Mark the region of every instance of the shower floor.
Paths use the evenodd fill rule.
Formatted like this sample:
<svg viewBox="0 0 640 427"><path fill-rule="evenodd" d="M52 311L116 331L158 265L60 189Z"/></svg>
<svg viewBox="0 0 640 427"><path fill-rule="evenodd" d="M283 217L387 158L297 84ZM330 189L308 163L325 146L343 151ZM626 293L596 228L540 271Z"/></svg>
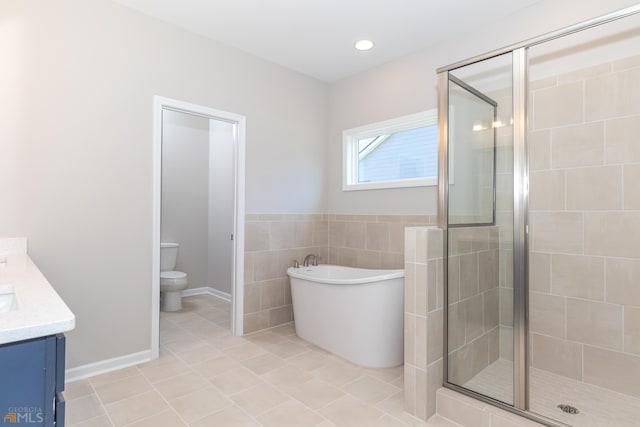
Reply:
<svg viewBox="0 0 640 427"><path fill-rule="evenodd" d="M577 427L595 427L610 426L623 427L640 426L640 399L599 387L583 383L542 370L531 368L530 373L531 390L530 395L531 412ZM500 359L486 368L463 386L502 401L511 402L512 398L513 365L511 361ZM565 413L557 408L557 404L567 404L578 408L581 413L574 415Z"/></svg>

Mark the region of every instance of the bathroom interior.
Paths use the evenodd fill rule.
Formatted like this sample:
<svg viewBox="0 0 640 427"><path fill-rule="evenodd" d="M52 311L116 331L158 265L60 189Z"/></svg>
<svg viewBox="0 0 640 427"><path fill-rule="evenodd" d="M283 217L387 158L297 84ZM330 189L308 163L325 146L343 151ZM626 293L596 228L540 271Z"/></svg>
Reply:
<svg viewBox="0 0 640 427"><path fill-rule="evenodd" d="M138 89L128 111L142 118L131 135L124 129L95 138L96 149L72 145L67 148L88 164L57 173L67 157L42 143L44 132L33 130L28 148L14 149L4 173L25 188L25 194L10 194L16 208L3 212L1 234L29 236L29 252L77 317L77 329L68 333L67 383L68 426L156 425L161 426L249 425L530 426L640 426L640 186L640 7L621 0L610 6L590 5L582 15L570 1L564 2L568 17L541 22L553 9L550 0L504 24L514 35L482 29L487 38L474 44L480 30L431 50L329 84L246 57L225 46L212 48L232 64L240 82L225 88L227 73L214 60L184 75L163 62L166 48L174 62L198 63L210 49L209 41L115 3L99 0L90 7L70 0L82 20L107 15L95 32L110 29L110 19L129 21L119 48L140 34L138 27L167 36L148 52L154 67L141 66L136 52L123 53L134 78L118 90ZM379 270L404 270L401 335L404 360L401 365L378 369L350 363L297 337L289 269L312 253L321 264ZM426 111L436 114L438 135L432 156L438 156L427 186L350 191L343 185L343 133ZM152 97L161 94L247 116L246 211L238 209L237 122L173 108L161 109L160 196L151 195L152 146L138 150L127 145L134 138L152 141ZM128 295L120 316L114 316L107 286L83 287L101 263L87 260L70 279L66 259L78 257L78 242L121 240L136 236L115 258L131 277L113 286ZM103 156L121 173L113 184L95 174L92 188L65 186L88 171ZM44 37L18 21L4 27L0 29L16 36L32 49ZM66 211L42 193L73 201L100 190L105 200ZM72 134L80 141L101 123L88 113ZM33 87L18 84L18 90L31 94L50 80L29 70ZM58 116L44 119L56 142L70 131L55 126ZM65 67L53 68L51 79L73 85ZM16 75L29 63L10 47L1 46L15 58ZM27 121L6 108L8 116L24 134ZM80 18L68 15L69 30L86 31ZM42 107L29 106L37 114L60 98L55 89ZM139 82L150 69L163 71L146 86ZM79 93L69 100L68 115L85 99ZM106 51L115 41L91 33ZM13 165L36 166L40 172L31 176ZM101 259L113 250L110 243L91 256ZM201 90L213 69L217 73L211 88ZM55 31L60 42L71 42L73 35ZM37 23L37 12L14 5ZM415 90L399 82L406 78L410 84L429 79ZM177 75L189 89L181 90L171 83ZM98 218L96 223L78 219L78 212ZM108 329L96 317L115 319ZM118 94L114 107L127 102L127 96ZM537 24L512 28L537 16ZM121 211L110 209L112 202L129 206ZM83 61L86 73L102 73ZM160 265L170 251L177 260ZM91 344L99 331L105 342ZM160 220L152 227L148 219L157 214ZM310 392L326 393L311 401ZM36 213L49 208L48 219ZM45 65L55 60L42 54Z"/></svg>

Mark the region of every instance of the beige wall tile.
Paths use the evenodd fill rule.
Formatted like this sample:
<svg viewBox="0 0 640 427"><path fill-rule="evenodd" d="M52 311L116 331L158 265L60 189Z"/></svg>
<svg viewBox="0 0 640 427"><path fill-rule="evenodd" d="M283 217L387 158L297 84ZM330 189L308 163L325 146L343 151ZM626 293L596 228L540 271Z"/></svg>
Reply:
<svg viewBox="0 0 640 427"><path fill-rule="evenodd" d="M281 307L272 309L268 311L268 326L271 327L276 326L287 323L292 321L292 308L289 304Z"/></svg>
<svg viewBox="0 0 640 427"><path fill-rule="evenodd" d="M584 346L584 381L630 395L640 397L640 357L588 346Z"/></svg>
<svg viewBox="0 0 640 427"><path fill-rule="evenodd" d="M262 282L260 287L261 295L261 310L266 310L282 306L284 305L285 295L285 286L286 278L278 278Z"/></svg>
<svg viewBox="0 0 640 427"><path fill-rule="evenodd" d="M607 120L606 123L606 141L605 139L606 159L607 163L627 163L640 162L640 144L637 143L637 135L640 135L640 116L636 116Z"/></svg>
<svg viewBox="0 0 640 427"><path fill-rule="evenodd" d="M416 259L416 262L421 263L426 263L428 259L428 247L427 249L428 242L427 237L429 232L423 227L417 229L416 236L416 241L415 245L416 249L415 255Z"/></svg>
<svg viewBox="0 0 640 427"><path fill-rule="evenodd" d="M564 83L584 80L593 77L609 73L612 68L612 64L608 63L604 63L590 67L582 68L578 70L563 74L558 76L558 84L562 84Z"/></svg>
<svg viewBox="0 0 640 427"><path fill-rule="evenodd" d="M640 307L640 286L638 286L638 279L640 276L640 260L636 259L628 259L606 258L606 298L607 302Z"/></svg>
<svg viewBox="0 0 640 427"><path fill-rule="evenodd" d="M549 254L534 252L529 252L529 287L531 291L550 293L550 256Z"/></svg>
<svg viewBox="0 0 640 427"><path fill-rule="evenodd" d="M329 225L328 221L320 220L322 221L312 221L312 246L328 246L329 242Z"/></svg>
<svg viewBox="0 0 640 427"><path fill-rule="evenodd" d="M431 227L426 230L427 236L427 259L435 259L442 258L444 249L443 244L443 231L440 229Z"/></svg>
<svg viewBox="0 0 640 427"><path fill-rule="evenodd" d="M404 251L405 260L409 262L416 262L416 248L417 228L405 228Z"/></svg>
<svg viewBox="0 0 640 427"><path fill-rule="evenodd" d="M460 256L460 284L461 300L478 294L478 255L475 253Z"/></svg>
<svg viewBox="0 0 640 427"><path fill-rule="evenodd" d="M514 356L513 345L513 328L508 326L501 325L499 329L500 343L500 358L513 361Z"/></svg>
<svg viewBox="0 0 640 427"><path fill-rule="evenodd" d="M259 251L268 250L270 245L270 228L268 222L256 221L247 221L245 224L245 251Z"/></svg>
<svg viewBox="0 0 640 427"><path fill-rule="evenodd" d="M389 246L388 250L392 252L396 252L400 253L404 252L404 249L405 225L400 223L388 223L389 231Z"/></svg>
<svg viewBox="0 0 640 427"><path fill-rule="evenodd" d="M532 243L531 250L539 252L546 252L569 253L581 254L583 251L583 214L571 212L532 212L530 224L530 236Z"/></svg>
<svg viewBox="0 0 640 427"><path fill-rule="evenodd" d="M483 317L484 311L484 307L482 295L480 294L462 301L465 313L466 332L465 341L468 343L483 334L484 330L484 321Z"/></svg>
<svg viewBox="0 0 640 427"><path fill-rule="evenodd" d="M604 126L602 122L586 124L552 129L551 134L551 168L575 167L601 165L604 163Z"/></svg>
<svg viewBox="0 0 640 427"><path fill-rule="evenodd" d="M450 356L449 371L451 382L461 385L465 383L488 365L489 350L488 345L488 334L486 334L452 353Z"/></svg>
<svg viewBox="0 0 640 427"><path fill-rule="evenodd" d="M604 258L587 256L573 255L553 254L551 260L551 286L553 294L599 301L604 301Z"/></svg>
<svg viewBox="0 0 640 427"><path fill-rule="evenodd" d="M261 312L246 314L244 315L243 330L245 334L257 331L268 327L268 313L263 311L259 311Z"/></svg>
<svg viewBox="0 0 640 427"><path fill-rule="evenodd" d="M635 354L640 356L640 308L624 307L624 351L626 352ZM640 374L638 379L640 381Z"/></svg>
<svg viewBox="0 0 640 427"><path fill-rule="evenodd" d="M533 292L529 293L529 307L530 331L559 338L565 338L565 330L566 318L565 301L564 297Z"/></svg>
<svg viewBox="0 0 640 427"><path fill-rule="evenodd" d="M624 168L624 209L631 210L640 210L640 164L635 164L633 165L625 165Z"/></svg>
<svg viewBox="0 0 640 427"><path fill-rule="evenodd" d="M381 268L386 269L403 269L404 257L402 253L401 253L382 252L380 255Z"/></svg>
<svg viewBox="0 0 640 427"><path fill-rule="evenodd" d="M356 249L346 248L338 248L338 265L346 266L357 267L357 258L358 252Z"/></svg>
<svg viewBox="0 0 640 427"><path fill-rule="evenodd" d="M427 419L431 417L436 413L437 407L437 398L436 394L438 389L442 388L443 380L443 363L441 358L438 361L430 365L427 369L427 378L426 411Z"/></svg>
<svg viewBox="0 0 640 427"><path fill-rule="evenodd" d="M357 267L362 268L378 269L382 267L381 266L380 252L373 251L359 250L357 252Z"/></svg>
<svg viewBox="0 0 640 427"><path fill-rule="evenodd" d="M479 272L479 289L481 292L496 288L499 286L498 278L499 274L498 257L498 250L489 250L487 251L483 251L478 254Z"/></svg>
<svg viewBox="0 0 640 427"><path fill-rule="evenodd" d="M264 252L258 252L254 253L254 281L260 281L272 279L278 277L278 257L277 252L266 251Z"/></svg>
<svg viewBox="0 0 640 427"><path fill-rule="evenodd" d="M585 242L585 253L589 255L598 255L624 257L634 258L640 254L640 212L609 212L605 213L595 212L585 213L585 224L584 228Z"/></svg>
<svg viewBox="0 0 640 427"><path fill-rule="evenodd" d="M415 314L415 297L416 275L416 263L407 262L404 267L405 271L404 280L404 311L408 313Z"/></svg>
<svg viewBox="0 0 640 427"><path fill-rule="evenodd" d="M293 222L287 221L275 221L270 223L270 250L287 249L293 247Z"/></svg>
<svg viewBox="0 0 640 427"><path fill-rule="evenodd" d="M366 249L366 224L359 222L348 222L346 225L346 246L350 248L362 249Z"/></svg>
<svg viewBox="0 0 640 427"><path fill-rule="evenodd" d="M640 113L640 106L636 94L640 92L640 68L632 68L618 72L592 78L585 81L585 112L586 120L590 121L630 115Z"/></svg>
<svg viewBox="0 0 640 427"><path fill-rule="evenodd" d="M428 284L435 288L436 275L435 266L435 261L432 261L432 264L429 264L429 270L425 264L416 264L415 269L415 310L417 315L426 316L428 309Z"/></svg>
<svg viewBox="0 0 640 427"><path fill-rule="evenodd" d="M244 282L246 283L250 283L254 281L253 274L254 267L253 262L253 254L245 251L244 258Z"/></svg>
<svg viewBox="0 0 640 427"><path fill-rule="evenodd" d="M533 96L534 108L534 112L533 123L536 130L577 123L582 122L583 118L583 82L575 82L542 89L535 91Z"/></svg>
<svg viewBox="0 0 640 427"><path fill-rule="evenodd" d="M404 318L404 359L405 363L416 367L415 358L415 349L416 343L415 326L416 316L411 314L405 313Z"/></svg>
<svg viewBox="0 0 640 427"><path fill-rule="evenodd" d="M448 275L447 279L448 283L448 297L449 303L454 303L460 300L460 278L460 258L457 256L449 257L447 264Z"/></svg>
<svg viewBox="0 0 640 427"><path fill-rule="evenodd" d="M452 304L449 305L448 316L448 351L450 352L463 346L465 342L465 314L463 302Z"/></svg>
<svg viewBox="0 0 640 427"><path fill-rule="evenodd" d="M409 413L415 415L416 411L416 402L415 395L416 393L415 386L417 374L416 373L416 367L405 364L404 371L404 410Z"/></svg>
<svg viewBox="0 0 640 427"><path fill-rule="evenodd" d="M500 309L499 304L499 288L494 288L494 289L483 294L484 302L484 331L488 331L498 326L499 324Z"/></svg>
<svg viewBox="0 0 640 427"><path fill-rule="evenodd" d="M304 257L309 253L314 251L310 249L289 249L277 251L278 259L278 268L277 277L287 277L287 269L294 265L294 260L299 262L300 265L302 265Z"/></svg>
<svg viewBox="0 0 640 427"><path fill-rule="evenodd" d="M546 336L534 333L532 336L532 348L531 352L532 358L532 366L541 369L563 376L578 380L582 380L582 345L556 338Z"/></svg>
<svg viewBox="0 0 640 427"><path fill-rule="evenodd" d="M428 340L427 327L427 318L422 316L415 316L415 365L417 368L426 370L427 362L427 344Z"/></svg>
<svg viewBox="0 0 640 427"><path fill-rule="evenodd" d="M636 55L613 62L613 70L618 71L636 67L640 66L640 55Z"/></svg>
<svg viewBox="0 0 640 427"><path fill-rule="evenodd" d="M513 326L513 289L509 288L500 288L499 290L500 296L499 294L500 302L499 304L500 308L500 325Z"/></svg>
<svg viewBox="0 0 640 427"><path fill-rule="evenodd" d="M366 246L368 250L383 251L389 251L389 225L386 223L366 223Z"/></svg>
<svg viewBox="0 0 640 427"><path fill-rule="evenodd" d="M437 412L442 416L456 423L461 426L466 426L489 427L490 415L484 412L485 404L479 401L452 391L443 389L438 391L437 404Z"/></svg>
<svg viewBox="0 0 640 427"><path fill-rule="evenodd" d="M346 223L338 221L329 221L329 245L332 247L346 247Z"/></svg>
<svg viewBox="0 0 640 427"><path fill-rule="evenodd" d="M535 210L565 210L565 170L551 170L549 171L535 171L530 173L530 209Z"/></svg>
<svg viewBox="0 0 640 427"><path fill-rule="evenodd" d="M489 362L490 364L496 361L500 358L500 327L496 327L489 332Z"/></svg>
<svg viewBox="0 0 640 427"><path fill-rule="evenodd" d="M443 341L442 337L443 325L443 314L444 312L441 308L440 310L434 311L428 314L427 318L426 343L426 354L427 352L426 364L429 365L443 357Z"/></svg>
<svg viewBox="0 0 640 427"><path fill-rule="evenodd" d="M540 131L529 132L529 166L531 171L543 170L550 168L551 155L550 130L544 130Z"/></svg>
<svg viewBox="0 0 640 427"><path fill-rule="evenodd" d="M604 167L580 168L567 170L567 210L617 210L622 209L622 166L602 166Z"/></svg>
<svg viewBox="0 0 640 427"><path fill-rule="evenodd" d="M294 221L293 224L293 247L308 247L313 245L313 223L309 221Z"/></svg>
<svg viewBox="0 0 640 427"><path fill-rule="evenodd" d="M253 313L261 310L261 301L260 299L261 295L260 282L255 283L248 283L245 285L244 302L244 313Z"/></svg>
<svg viewBox="0 0 640 427"><path fill-rule="evenodd" d="M614 304L608 304L568 298L567 301L567 339L587 344L595 345L616 350L622 350L622 306Z"/></svg>

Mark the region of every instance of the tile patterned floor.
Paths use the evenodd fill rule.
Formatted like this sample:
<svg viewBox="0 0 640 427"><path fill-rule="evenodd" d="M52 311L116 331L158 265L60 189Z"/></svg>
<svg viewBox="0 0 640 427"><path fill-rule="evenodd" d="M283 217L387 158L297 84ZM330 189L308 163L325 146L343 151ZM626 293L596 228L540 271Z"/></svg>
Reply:
<svg viewBox="0 0 640 427"><path fill-rule="evenodd" d="M67 426L72 427L106 427L129 426L141 427L274 426L280 427L379 426L430 426L403 411L403 367L384 369L368 369L357 366L330 354L298 338L292 323L242 337L232 337L229 331L229 303L207 295L183 298L184 308L180 313L161 313L161 354L158 360L67 384L65 394L67 401Z"/></svg>

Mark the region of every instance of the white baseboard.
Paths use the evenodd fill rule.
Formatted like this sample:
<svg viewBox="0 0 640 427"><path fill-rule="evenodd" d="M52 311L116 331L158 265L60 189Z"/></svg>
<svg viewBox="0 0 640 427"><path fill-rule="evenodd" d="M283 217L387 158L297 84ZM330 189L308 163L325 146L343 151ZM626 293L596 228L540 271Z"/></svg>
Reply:
<svg viewBox="0 0 640 427"><path fill-rule="evenodd" d="M146 350L141 352L131 354L84 365L66 370L65 375L65 382L68 383L94 376L150 361L151 359L151 350Z"/></svg>
<svg viewBox="0 0 640 427"><path fill-rule="evenodd" d="M202 295L204 294L211 295L218 298L226 301L231 302L231 295L225 292L223 292L211 287L202 287L198 288L193 288L184 290L181 294L183 297L186 296Z"/></svg>

